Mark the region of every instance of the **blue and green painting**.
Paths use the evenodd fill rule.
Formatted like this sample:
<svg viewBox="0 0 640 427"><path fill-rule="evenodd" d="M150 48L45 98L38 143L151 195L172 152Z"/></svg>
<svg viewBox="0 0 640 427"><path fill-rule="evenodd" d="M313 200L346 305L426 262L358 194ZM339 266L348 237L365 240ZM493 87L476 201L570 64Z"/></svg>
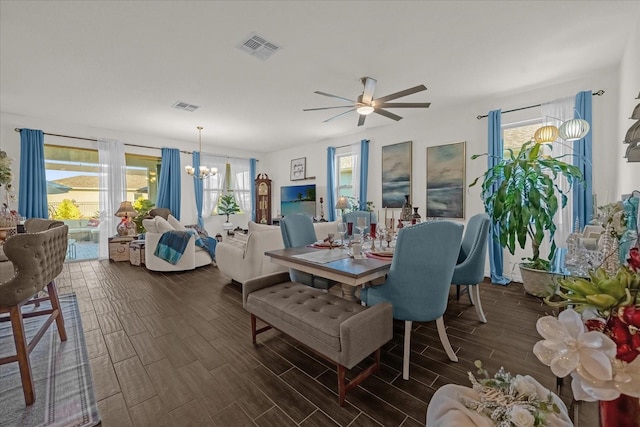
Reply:
<svg viewBox="0 0 640 427"><path fill-rule="evenodd" d="M287 186L281 186L281 215L285 217L294 213L305 213L312 217L316 216L316 186L314 183L309 185Z"/></svg>

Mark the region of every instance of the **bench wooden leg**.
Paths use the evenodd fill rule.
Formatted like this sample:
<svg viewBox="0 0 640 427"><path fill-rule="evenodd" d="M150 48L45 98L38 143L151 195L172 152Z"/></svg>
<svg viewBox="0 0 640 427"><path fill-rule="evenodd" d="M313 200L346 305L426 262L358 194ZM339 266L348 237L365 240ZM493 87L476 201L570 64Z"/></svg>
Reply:
<svg viewBox="0 0 640 427"><path fill-rule="evenodd" d="M256 330L257 326L257 319L258 319L255 315L251 314L251 320L252 340L253 344L256 344L256 338L257 334L259 334L268 330L272 329L272 326L268 325L262 328Z"/></svg>
<svg viewBox="0 0 640 427"><path fill-rule="evenodd" d="M379 347L374 354L374 363L368 367L350 381L346 383L346 368L341 365L337 365L338 377L338 384L339 404L342 408L344 404L346 393L358 386L363 381L372 374L379 370L380 364L381 349Z"/></svg>

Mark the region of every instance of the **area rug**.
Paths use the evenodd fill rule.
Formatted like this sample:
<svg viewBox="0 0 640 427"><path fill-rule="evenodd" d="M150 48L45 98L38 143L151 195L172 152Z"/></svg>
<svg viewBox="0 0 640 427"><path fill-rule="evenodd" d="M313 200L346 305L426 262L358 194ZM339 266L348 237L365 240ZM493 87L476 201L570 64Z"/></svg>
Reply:
<svg viewBox="0 0 640 427"><path fill-rule="evenodd" d="M91 373L76 295L61 295L60 300L68 338L66 342L61 343L55 322L50 326L32 352L30 357L36 392L36 399L33 405L26 407L17 362L0 365L0 427L29 426L83 427L94 426L100 422L94 393ZM10 322L0 322L0 357L16 354ZM25 319L25 327L29 341L36 332L47 316ZM40 307L48 307L46 302Z"/></svg>

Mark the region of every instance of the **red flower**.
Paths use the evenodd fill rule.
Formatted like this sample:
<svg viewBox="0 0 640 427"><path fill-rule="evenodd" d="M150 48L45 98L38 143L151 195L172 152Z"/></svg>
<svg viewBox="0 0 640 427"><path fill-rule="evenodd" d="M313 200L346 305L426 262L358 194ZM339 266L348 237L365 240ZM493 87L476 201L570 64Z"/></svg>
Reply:
<svg viewBox="0 0 640 427"><path fill-rule="evenodd" d="M640 249L637 247L635 247L630 250L629 254L630 258L627 261L629 267L636 272L640 272Z"/></svg>

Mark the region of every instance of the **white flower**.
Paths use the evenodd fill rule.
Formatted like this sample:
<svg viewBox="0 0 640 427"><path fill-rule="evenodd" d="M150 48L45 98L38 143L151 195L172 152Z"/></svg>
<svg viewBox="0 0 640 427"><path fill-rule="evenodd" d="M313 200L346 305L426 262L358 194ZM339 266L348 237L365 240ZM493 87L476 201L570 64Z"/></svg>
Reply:
<svg viewBox="0 0 640 427"><path fill-rule="evenodd" d="M587 331L579 314L570 308L561 312L558 317L546 316L538 320L536 324L538 333L546 340L537 342L534 346L533 351L540 361L551 368L552 372L559 377L564 377L580 368L580 370L587 373L592 377L600 381L610 381L613 377L612 361L616 354L616 345L610 338L598 331Z"/></svg>
<svg viewBox="0 0 640 427"><path fill-rule="evenodd" d="M521 406L516 405L511 408L510 413L510 421L517 427L533 427L535 420L534 416L526 409Z"/></svg>
<svg viewBox="0 0 640 427"><path fill-rule="evenodd" d="M512 386L519 395L524 396L529 396L537 399L537 389L535 384L527 378L523 376L518 374L512 381Z"/></svg>
<svg viewBox="0 0 640 427"><path fill-rule="evenodd" d="M607 381L598 379L589 374L586 370L579 368L572 375L572 390L576 400L595 401L601 400L606 401L616 399L622 394L640 398L640 358L636 358L633 362L628 363L615 359L612 361L613 369L613 375L612 379Z"/></svg>

